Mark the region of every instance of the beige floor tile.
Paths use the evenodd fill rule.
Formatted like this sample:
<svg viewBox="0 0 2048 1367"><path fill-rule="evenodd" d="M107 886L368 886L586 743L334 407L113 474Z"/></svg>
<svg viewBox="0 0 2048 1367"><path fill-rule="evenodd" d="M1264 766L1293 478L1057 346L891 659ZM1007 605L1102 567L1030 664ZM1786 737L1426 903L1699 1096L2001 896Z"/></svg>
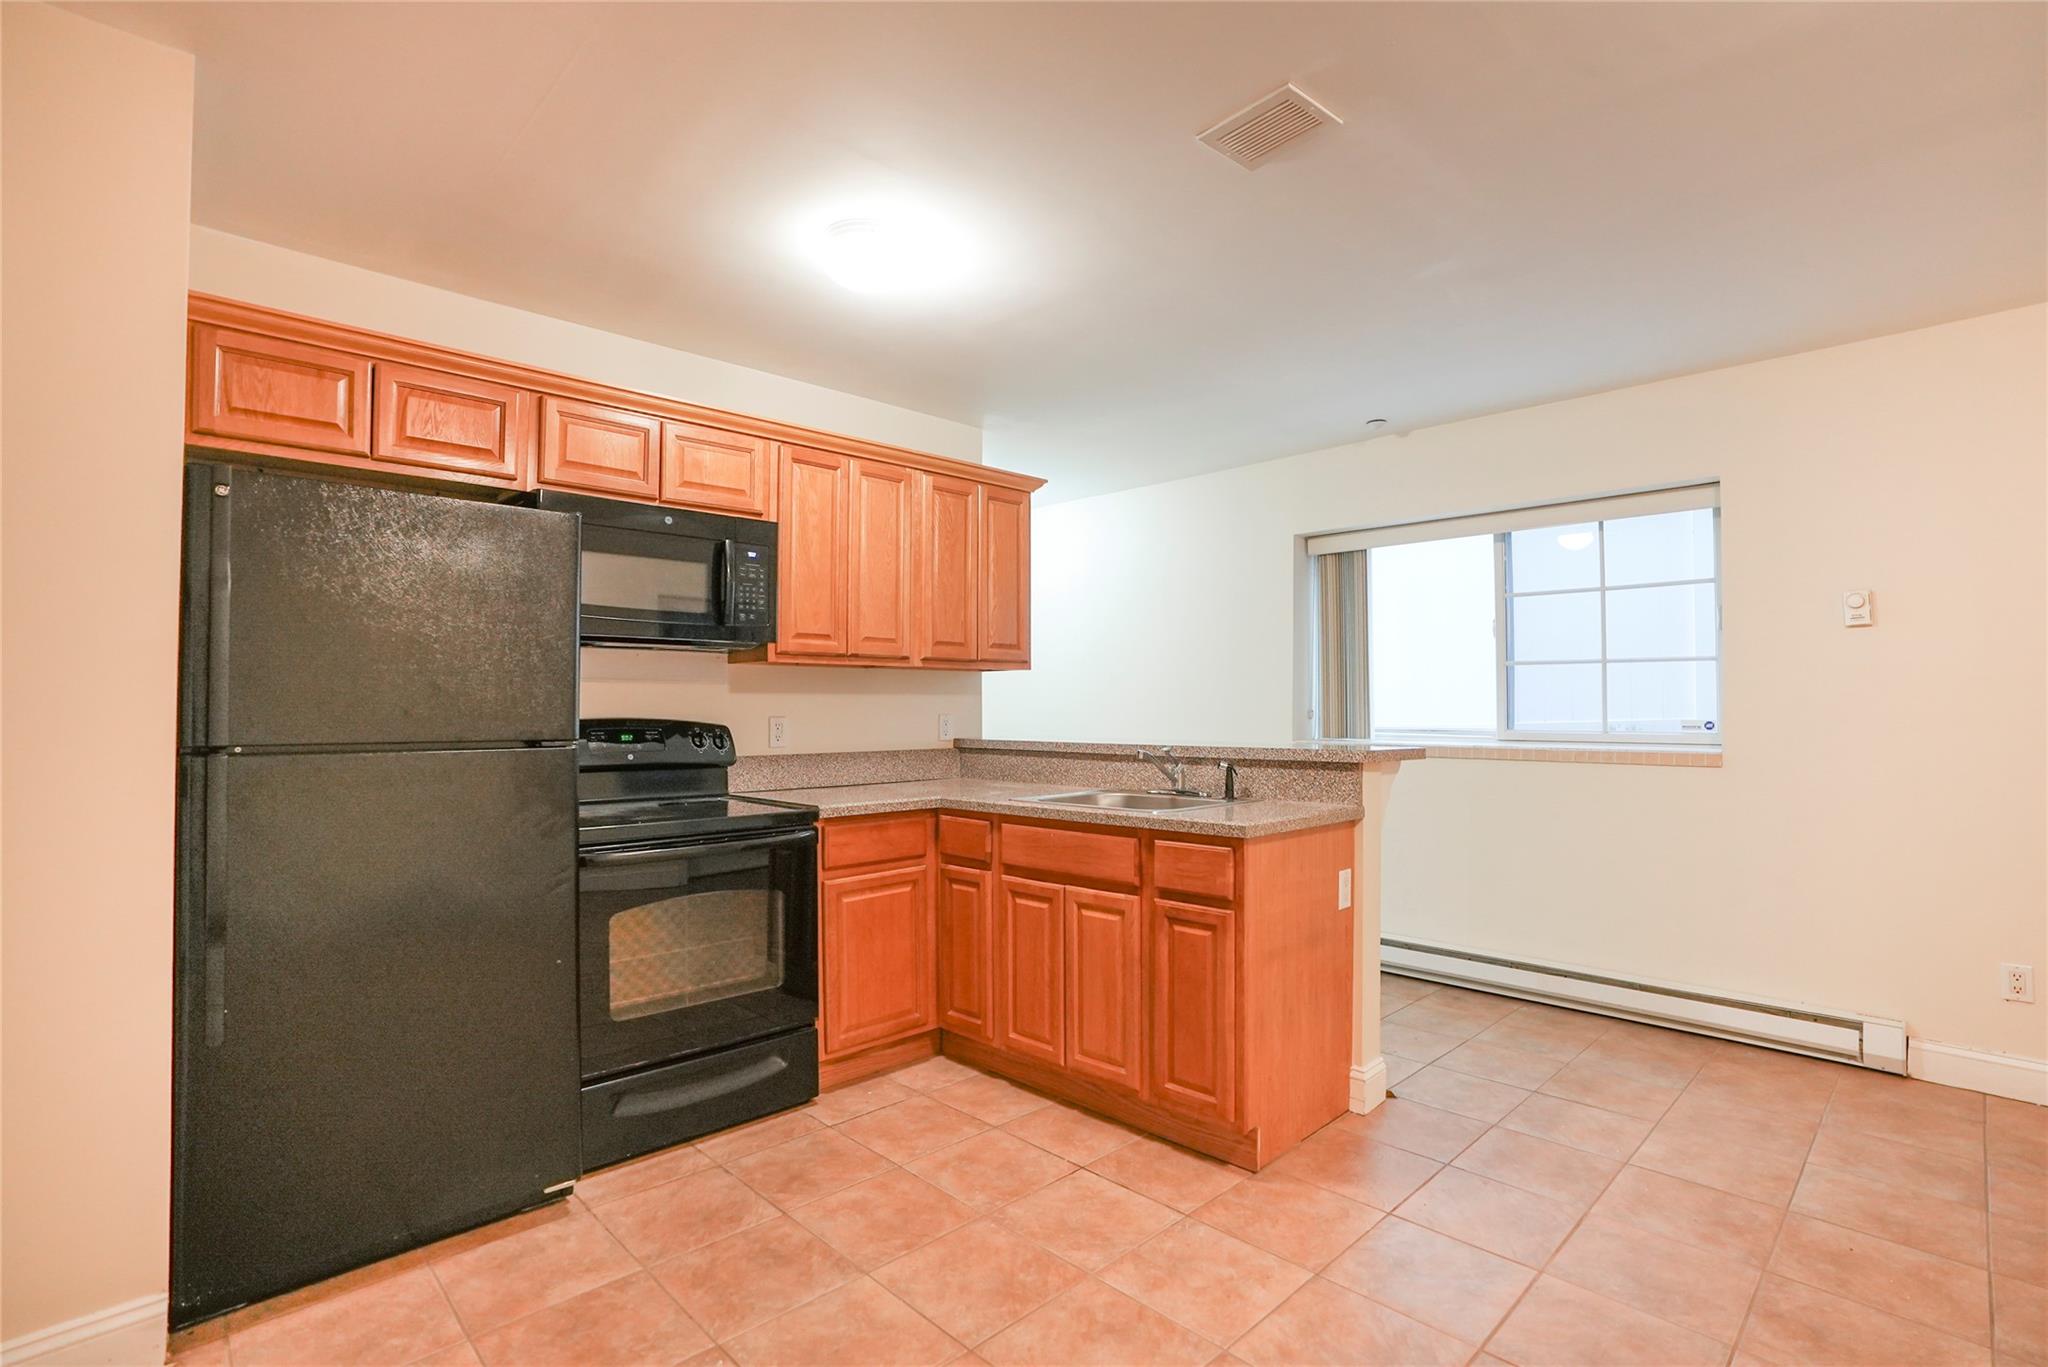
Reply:
<svg viewBox="0 0 2048 1367"><path fill-rule="evenodd" d="M1767 1260L1783 1216L1781 1209L1646 1169L1626 1167L1592 1208L1595 1213L1695 1246L1762 1266Z"/></svg>
<svg viewBox="0 0 2048 1367"><path fill-rule="evenodd" d="M1193 1212L1194 1218L1310 1270L1319 1270L1383 1218L1382 1212L1317 1186L1284 1177L1262 1176L1237 1184Z"/></svg>
<svg viewBox="0 0 2048 1367"><path fill-rule="evenodd" d="M1310 1278L1307 1270L1198 1221L1184 1220L1105 1266L1098 1275L1108 1284L1150 1308L1217 1343L1228 1343L1245 1332Z"/></svg>
<svg viewBox="0 0 2048 1367"><path fill-rule="evenodd" d="M807 1109L806 1113L823 1124L834 1125L908 1099L917 1093L886 1075L841 1087L821 1094Z"/></svg>
<svg viewBox="0 0 2048 1367"><path fill-rule="evenodd" d="M1315 1277L1231 1347L1234 1354L1259 1367L1353 1367L1366 1363L1402 1364L1406 1367L1452 1367L1469 1359L1475 1345L1442 1332L1319 1276Z"/></svg>
<svg viewBox="0 0 2048 1367"><path fill-rule="evenodd" d="M701 1171L714 1162L693 1144L682 1144L585 1175L576 1182L574 1192L585 1204L593 1206Z"/></svg>
<svg viewBox="0 0 2048 1367"><path fill-rule="evenodd" d="M1791 1205L1792 1210L1843 1227L1869 1233L1962 1263L1980 1267L1987 1266L1988 1250L1986 1211L1979 1207L1936 1198L1864 1178L1844 1170L1809 1164L1804 1171Z"/></svg>
<svg viewBox="0 0 2048 1367"><path fill-rule="evenodd" d="M824 1122L810 1108L785 1112L705 1137L695 1143L697 1151L712 1162L727 1163L820 1130Z"/></svg>
<svg viewBox="0 0 2048 1367"><path fill-rule="evenodd" d="M1738 1347L1762 1361L1787 1367L1852 1367L1863 1364L1875 1367L1977 1367L1992 1361L1988 1349L1803 1284L1766 1274L1763 1279Z"/></svg>
<svg viewBox="0 0 2048 1367"><path fill-rule="evenodd" d="M1523 1367L1643 1367L1644 1363L1667 1367L1718 1367L1727 1357L1728 1345L1549 1276L1540 1277L1487 1345L1492 1352Z"/></svg>
<svg viewBox="0 0 2048 1367"><path fill-rule="evenodd" d="M1528 1097L1529 1090L1453 1071L1441 1060L1402 1081L1399 1097L1490 1123L1497 1122Z"/></svg>
<svg viewBox="0 0 2048 1367"><path fill-rule="evenodd" d="M1737 1339L1762 1272L1754 1264L1697 1248L1596 1215L1583 1222L1548 1266L1545 1273L1726 1344Z"/></svg>
<svg viewBox="0 0 2048 1367"><path fill-rule="evenodd" d="M1084 1165L1138 1138L1134 1131L1076 1107L1056 1103L1007 1122L1003 1129L1074 1164Z"/></svg>
<svg viewBox="0 0 2048 1367"><path fill-rule="evenodd" d="M982 1219L962 1227L882 1267L873 1274L878 1282L962 1343L976 1345L1065 1290L1085 1274L994 1220Z"/></svg>
<svg viewBox="0 0 2048 1367"><path fill-rule="evenodd" d="M870 1278L863 1277L738 1336L726 1346L741 1367L934 1367L958 1355L961 1345Z"/></svg>
<svg viewBox="0 0 2048 1367"><path fill-rule="evenodd" d="M1543 1094L1531 1095L1499 1122L1503 1128L1544 1138L1611 1158L1627 1159L1654 1127L1650 1121Z"/></svg>
<svg viewBox="0 0 2048 1367"><path fill-rule="evenodd" d="M975 1069L952 1058L938 1055L886 1074L886 1080L915 1091L924 1092L982 1075Z"/></svg>
<svg viewBox="0 0 2048 1367"><path fill-rule="evenodd" d="M1659 1120L1682 1093L1682 1088L1661 1085L1578 1058L1563 1067L1536 1090L1544 1094L1651 1121Z"/></svg>
<svg viewBox="0 0 2048 1367"><path fill-rule="evenodd" d="M2034 1363L2048 1363L2048 1289L2002 1276L1992 1278L1994 1315L1996 1330L1995 1345L2001 1359L2012 1358Z"/></svg>
<svg viewBox="0 0 2048 1367"><path fill-rule="evenodd" d="M652 1266L652 1273L698 1324L717 1340L725 1340L847 1283L859 1275L860 1270L819 1239L787 1217L779 1217Z"/></svg>
<svg viewBox="0 0 2048 1367"><path fill-rule="evenodd" d="M1792 1154L1750 1147L1666 1118L1632 1156L1630 1163L1772 1205L1785 1205L1790 1201L1804 1167L1803 1150Z"/></svg>
<svg viewBox="0 0 2048 1367"><path fill-rule="evenodd" d="M1264 1172L1321 1186L1347 1198L1383 1210L1391 1210L1437 1172L1442 1165L1431 1159L1332 1127L1325 1128L1267 1167Z"/></svg>
<svg viewBox="0 0 2048 1367"><path fill-rule="evenodd" d="M929 1095L990 1125L1001 1125L1051 1104L1050 1099L994 1076L978 1076L936 1089Z"/></svg>
<svg viewBox="0 0 2048 1367"><path fill-rule="evenodd" d="M249 1327L230 1331L230 1357L244 1367L298 1367L315 1362L324 1364L408 1362L461 1341L465 1334L429 1268L417 1267Z"/></svg>
<svg viewBox="0 0 2048 1367"><path fill-rule="evenodd" d="M1563 1067L1563 1062L1551 1056L1475 1037L1442 1056L1438 1061L1441 1066L1457 1072L1527 1090L1534 1090Z"/></svg>
<svg viewBox="0 0 2048 1367"><path fill-rule="evenodd" d="M792 1217L865 1271L879 1267L974 1219L975 1210L906 1170L894 1169L792 1210Z"/></svg>
<svg viewBox="0 0 2048 1367"><path fill-rule="evenodd" d="M1178 1220L1176 1211L1085 1169L1076 1172L1003 1209L998 1218L1011 1229L1070 1262L1087 1269L1095 1270Z"/></svg>
<svg viewBox="0 0 2048 1367"><path fill-rule="evenodd" d="M1880 1184L1901 1188L1912 1193L1981 1206L1986 1202L1986 1170L1983 1156L1942 1154L1890 1139L1833 1127L1824 1121L1808 1157L1809 1165L1838 1169Z"/></svg>
<svg viewBox="0 0 2048 1367"><path fill-rule="evenodd" d="M1124 1367L1140 1363L1165 1367L1208 1363L1219 1346L1091 1277L1086 1279L977 1347L979 1354L996 1367L1058 1364L1062 1367Z"/></svg>
<svg viewBox="0 0 2048 1367"><path fill-rule="evenodd" d="M1088 1165L1090 1170L1165 1205L1188 1213L1245 1179L1241 1169L1149 1137L1142 1137L1119 1147Z"/></svg>
<svg viewBox="0 0 2048 1367"><path fill-rule="evenodd" d="M834 1129L810 1134L728 1163L727 1170L766 1199L786 1209L814 1200L889 1169L889 1161Z"/></svg>
<svg viewBox="0 0 2048 1367"><path fill-rule="evenodd" d="M715 1168L596 1207L594 1214L634 1256L647 1264L682 1253L775 1217L776 1208L731 1174Z"/></svg>
<svg viewBox="0 0 2048 1367"><path fill-rule="evenodd" d="M712 1341L648 1274L640 1273L586 1292L473 1339L474 1349L487 1367L638 1367L650 1363L677 1363L712 1346Z"/></svg>
<svg viewBox="0 0 2048 1367"><path fill-rule="evenodd" d="M1465 1037L1453 1034L1446 1034L1400 1024L1390 1020L1381 1023L1381 1049L1383 1053L1419 1063L1430 1063L1465 1043Z"/></svg>
<svg viewBox="0 0 2048 1367"><path fill-rule="evenodd" d="M1920 1323L1946 1334L1988 1346L1991 1342L1988 1275L1983 1269L1960 1264L1867 1234L1793 1214L1786 1222L1768 1266L1770 1272Z"/></svg>
<svg viewBox="0 0 2048 1367"><path fill-rule="evenodd" d="M477 1246L435 1263L434 1272L468 1334L475 1335L640 1270L638 1262L585 1207L567 1207L564 1217L493 1242Z"/></svg>
<svg viewBox="0 0 2048 1367"><path fill-rule="evenodd" d="M1563 1242L1578 1219L1579 1211L1551 1200L1456 1167L1445 1169L1395 1209L1399 1217L1532 1267L1540 1267Z"/></svg>
<svg viewBox="0 0 2048 1367"><path fill-rule="evenodd" d="M1476 1343L1485 1340L1537 1274L1530 1268L1396 1217L1388 1217L1323 1270L1326 1278L1457 1338Z"/></svg>
<svg viewBox="0 0 2048 1367"><path fill-rule="evenodd" d="M1486 1122L1398 1097L1390 1097L1365 1115L1348 1114L1335 1122L1333 1127L1442 1162L1450 1161L1489 1129Z"/></svg>
<svg viewBox="0 0 2048 1367"><path fill-rule="evenodd" d="M1452 1165L1548 1198L1580 1214L1595 1201L1622 1166L1619 1161L1515 1131L1494 1128L1452 1160Z"/></svg>
<svg viewBox="0 0 2048 1367"><path fill-rule="evenodd" d="M838 1133L900 1165L983 1132L987 1125L961 1111L924 1096L916 1096L842 1122Z"/></svg>
<svg viewBox="0 0 2048 1367"><path fill-rule="evenodd" d="M908 1163L907 1169L978 1210L989 1211L1037 1190L1074 1170L1074 1164L1002 1130L989 1130Z"/></svg>

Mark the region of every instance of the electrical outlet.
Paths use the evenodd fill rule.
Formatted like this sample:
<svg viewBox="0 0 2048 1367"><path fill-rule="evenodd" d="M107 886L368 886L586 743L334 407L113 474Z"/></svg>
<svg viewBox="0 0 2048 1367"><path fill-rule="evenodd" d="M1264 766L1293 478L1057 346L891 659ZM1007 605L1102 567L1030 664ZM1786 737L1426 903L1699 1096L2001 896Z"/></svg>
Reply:
<svg viewBox="0 0 2048 1367"><path fill-rule="evenodd" d="M1339 871L1338 876L1337 889L1339 910L1349 910L1352 904L1352 870L1347 868Z"/></svg>
<svg viewBox="0 0 2048 1367"><path fill-rule="evenodd" d="M787 727L786 718L772 715L768 720L768 744L771 749L787 748Z"/></svg>
<svg viewBox="0 0 2048 1367"><path fill-rule="evenodd" d="M2028 1003L2035 1001L2033 971L2032 965L2012 964L2002 964L2000 968L2001 980L2001 993L2004 1000Z"/></svg>
<svg viewBox="0 0 2048 1367"><path fill-rule="evenodd" d="M955 721L954 714L942 713L938 717L938 739L943 742L951 741L954 737L954 731Z"/></svg>

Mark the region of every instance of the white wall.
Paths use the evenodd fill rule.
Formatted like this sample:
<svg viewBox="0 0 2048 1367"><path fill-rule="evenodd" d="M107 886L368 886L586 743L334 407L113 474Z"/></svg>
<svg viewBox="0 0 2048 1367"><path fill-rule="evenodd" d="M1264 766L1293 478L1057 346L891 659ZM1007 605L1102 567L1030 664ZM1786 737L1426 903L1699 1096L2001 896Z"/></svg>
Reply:
<svg viewBox="0 0 2048 1367"><path fill-rule="evenodd" d="M1295 536L1318 531L1462 513L1702 478L1722 481L1725 768L1687 769L1437 760L1405 766L1390 802L1384 881L1385 933L1906 1019L1916 1036L2037 1059L2048 1056L2048 1007L1999 1001L1997 965L2016 960L2048 972L2048 661L2041 596L2048 591L2048 311L2037 306L1890 337L1632 388L1039 510L1035 525L1035 670L986 681L985 726L992 737L1287 742L1296 734ZM1876 590L1877 626L1842 628L1838 595L1855 586Z"/></svg>
<svg viewBox="0 0 2048 1367"><path fill-rule="evenodd" d="M851 395L196 226L190 232L193 289L705 404L967 460L980 460L982 434L976 428ZM766 718L785 716L790 752L935 746L940 713L953 715L956 736L980 735L981 691L977 674L813 666L729 665L721 655L587 649L583 655L582 715L662 716L722 722L732 727L743 754L766 750Z"/></svg>
<svg viewBox="0 0 2048 1367"><path fill-rule="evenodd" d="M6 4L3 11L4 199L0 220L4 418L0 420L0 756L0 860L0 1045L0 1173L0 1340L11 1341L113 1305L162 1295L167 1288L175 712L185 292L193 91L192 58L43 5Z"/></svg>

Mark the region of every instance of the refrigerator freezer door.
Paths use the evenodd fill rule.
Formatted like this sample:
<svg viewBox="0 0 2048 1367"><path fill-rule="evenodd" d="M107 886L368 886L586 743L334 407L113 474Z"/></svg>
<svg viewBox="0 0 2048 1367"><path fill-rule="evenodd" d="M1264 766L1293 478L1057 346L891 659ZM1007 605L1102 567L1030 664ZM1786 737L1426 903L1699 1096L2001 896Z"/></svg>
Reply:
<svg viewBox="0 0 2048 1367"><path fill-rule="evenodd" d="M181 762L181 855L171 1323L177 1327L543 1201L545 1190L577 1176L579 1117L575 956L574 751L556 748L188 757Z"/></svg>
<svg viewBox="0 0 2048 1367"><path fill-rule="evenodd" d="M230 466L187 466L181 743L185 748L484 744L575 738L579 523L570 515Z"/></svg>

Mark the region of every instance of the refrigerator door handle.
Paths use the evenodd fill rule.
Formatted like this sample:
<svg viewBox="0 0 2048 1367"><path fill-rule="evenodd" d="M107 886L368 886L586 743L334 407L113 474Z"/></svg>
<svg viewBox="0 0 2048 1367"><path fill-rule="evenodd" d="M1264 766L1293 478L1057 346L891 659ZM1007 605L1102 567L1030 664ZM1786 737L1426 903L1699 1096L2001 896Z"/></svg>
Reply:
<svg viewBox="0 0 2048 1367"><path fill-rule="evenodd" d="M232 469L218 466L209 501L209 531L207 685L207 745L223 745L229 735L229 680L230 616L233 570L232 543Z"/></svg>
<svg viewBox="0 0 2048 1367"><path fill-rule="evenodd" d="M227 926L224 907L228 874L227 841L227 793L228 785L227 762L224 756L214 755L206 758L205 881L203 895L203 911L205 940L203 994L206 1045L215 1049L223 1044L227 1010L225 968Z"/></svg>

